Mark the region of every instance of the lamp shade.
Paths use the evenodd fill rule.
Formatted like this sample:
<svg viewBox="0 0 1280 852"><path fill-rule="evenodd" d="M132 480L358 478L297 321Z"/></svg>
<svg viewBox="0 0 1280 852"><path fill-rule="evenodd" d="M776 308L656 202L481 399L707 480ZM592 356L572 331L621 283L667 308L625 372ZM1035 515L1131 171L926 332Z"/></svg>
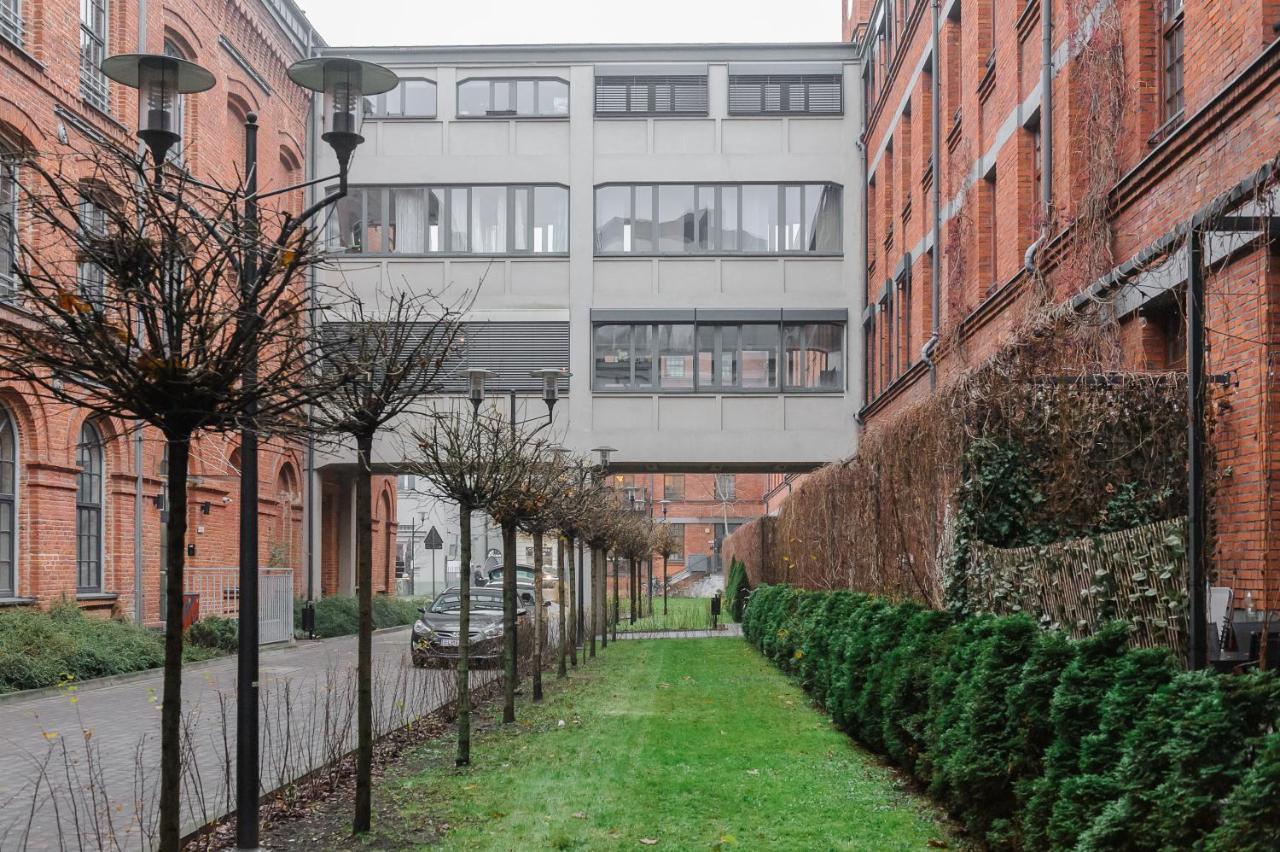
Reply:
<svg viewBox="0 0 1280 852"><path fill-rule="evenodd" d="M342 57L319 57L300 61L290 66L287 74L298 86L324 94L328 130L323 137L336 147L338 142L359 136L363 113L363 97L390 91L400 82L398 76L387 68L373 63Z"/></svg>
<svg viewBox="0 0 1280 852"><path fill-rule="evenodd" d="M138 90L138 137L148 145L157 163L162 162L169 149L180 140L182 131L178 96L204 91L213 87L215 80L212 74L200 65L175 57L159 54L121 54L109 57L102 62L101 69L105 76L121 84Z"/></svg>
<svg viewBox="0 0 1280 852"><path fill-rule="evenodd" d="M487 369L479 368L468 368L462 371L468 381L468 396L474 408L478 409L484 398L486 389L486 384L489 379L496 377L496 373Z"/></svg>

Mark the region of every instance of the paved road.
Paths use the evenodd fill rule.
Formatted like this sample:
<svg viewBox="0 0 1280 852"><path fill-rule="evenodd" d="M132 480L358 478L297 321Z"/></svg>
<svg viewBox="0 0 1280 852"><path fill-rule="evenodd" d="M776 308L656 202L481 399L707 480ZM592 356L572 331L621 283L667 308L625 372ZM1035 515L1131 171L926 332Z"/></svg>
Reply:
<svg viewBox="0 0 1280 852"><path fill-rule="evenodd" d="M89 849L147 849L153 846L158 778L161 675L157 672L121 681L85 684L73 693L25 696L0 702L0 850ZM346 637L262 652L261 661L261 774L264 791L274 789L354 748L355 638ZM184 678L184 832L224 814L234 786L236 658L231 657L187 668ZM375 724L378 734L393 730L453 699L453 672L414 669L408 664L406 628L377 634L374 639ZM478 673L477 680L491 678L493 673Z"/></svg>

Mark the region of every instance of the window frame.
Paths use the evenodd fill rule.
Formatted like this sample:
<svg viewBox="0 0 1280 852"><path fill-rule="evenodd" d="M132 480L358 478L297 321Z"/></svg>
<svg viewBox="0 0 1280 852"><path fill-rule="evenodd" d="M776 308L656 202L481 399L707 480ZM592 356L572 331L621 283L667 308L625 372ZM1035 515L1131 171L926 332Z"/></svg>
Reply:
<svg viewBox="0 0 1280 852"><path fill-rule="evenodd" d="M0 38L8 42L21 50L25 50L25 26L22 0L0 0Z"/></svg>
<svg viewBox="0 0 1280 852"><path fill-rule="evenodd" d="M0 550L0 598L12 598L18 595L18 562L20 525L18 521L20 473L20 438L16 419L8 406L0 402L0 468L7 466L11 468L11 487L7 491L3 483L4 475L0 471L0 534L8 534L8 546ZM11 455L4 452L3 436L10 441ZM5 515L7 511L9 528L5 528Z"/></svg>
<svg viewBox="0 0 1280 852"><path fill-rule="evenodd" d="M6 141L0 138L0 239L6 244L1 251L8 256L9 268L0 268L0 304L13 304L18 295L18 281L15 271L20 255L19 192L19 156L17 150Z"/></svg>
<svg viewBox="0 0 1280 852"><path fill-rule="evenodd" d="M100 430L87 419L81 427L77 448L76 537L76 591L78 595L103 593L104 588L104 547L105 487L106 481L104 444ZM85 495L86 486L90 492L88 500ZM94 581L86 584L85 579Z"/></svg>
<svg viewBox="0 0 1280 852"><path fill-rule="evenodd" d="M426 77L400 77L400 82L393 91L398 91L402 110L404 109L406 84L410 82L421 82L429 84L432 91L433 107L431 113L397 114L386 114L386 104L390 91L371 96L367 95L363 97L365 121L416 121L437 119L439 114L439 87L437 81ZM373 107L368 106L372 100Z"/></svg>
<svg viewBox="0 0 1280 852"><path fill-rule="evenodd" d="M664 474L662 483L663 487L663 494L662 499L672 502L685 502L686 492L685 474L677 474ZM678 487L671 487L677 484L678 482Z"/></svg>
<svg viewBox="0 0 1280 852"><path fill-rule="evenodd" d="M638 314L634 319L593 318L590 325L591 393L595 395L650 396L728 396L843 395L848 392L848 320L806 318L800 317L724 319L689 319L647 318ZM810 325L841 326L840 385L832 388L799 386L788 382L786 361L788 328ZM773 350L774 378L769 387L742 387L741 353L743 349L741 329L748 326L765 326L775 328L777 335ZM691 386L686 388L661 387L661 342L663 326L691 326L693 330L691 356L692 368ZM723 328L738 328L734 357L738 364L736 384L705 384L699 375L700 329L717 328L716 365L723 356ZM627 344L629 383L626 387L603 387L598 373L597 332L602 327L624 327L629 329ZM653 378L652 384L640 385L636 384L637 344L636 328L646 329L643 339L647 343Z"/></svg>
<svg viewBox="0 0 1280 852"><path fill-rule="evenodd" d="M564 78L552 75L537 76L491 77L466 77L458 80L455 85L455 119L460 121L483 120L568 120L571 110L571 92L570 81ZM518 110L518 86L520 82L534 82L533 100L534 108L538 110L540 82L556 82L564 85L566 93L566 108L564 113L543 113L537 112L521 114ZM484 115L464 115L461 111L461 89L466 83L487 82L489 86L488 106ZM509 102L513 105L512 109L499 111L492 109L497 84L509 84Z"/></svg>
<svg viewBox="0 0 1280 852"><path fill-rule="evenodd" d="M383 231L382 249L378 251L349 250L335 242L335 234L341 235L336 208L328 214L325 223L324 243L326 252L335 257L438 258L510 257L523 258L565 258L569 256L570 210L569 187L560 183L476 183L472 184L363 184L349 186L347 198L359 199L358 219L363 233L368 234L370 190L379 191L379 226ZM479 188L505 188L505 250L500 252L480 252L453 249L453 225L455 197L461 190L466 212L466 244L468 248L476 244L471 226L474 213L473 190ZM420 194L424 208L422 239L423 250L416 252L388 250L387 228L390 218L393 192L414 190ZM564 212L564 249L559 251L534 251L534 236L536 232L538 189L559 189L563 192ZM437 224L442 249L430 251L430 203L433 190L442 192ZM515 200L519 190L526 190L527 206L523 220L524 248L517 250ZM325 188L327 193L337 193L337 185Z"/></svg>
<svg viewBox="0 0 1280 852"><path fill-rule="evenodd" d="M675 563L684 564L686 560L685 545L686 524L682 522L669 522L663 521L677 533L672 539L678 549L673 549L670 556L665 560L669 563Z"/></svg>
<svg viewBox="0 0 1280 852"><path fill-rule="evenodd" d="M1185 114L1185 0L1161 0L1160 23L1160 110L1162 127L1179 123ZM1176 57L1171 52L1176 39ZM1176 92L1173 79L1176 67ZM1177 110L1170 110L1176 101Z"/></svg>
<svg viewBox="0 0 1280 852"><path fill-rule="evenodd" d="M634 74L598 74L594 77L593 94L593 112L595 117L600 119L660 117L709 117L709 76L705 74L654 74L650 75ZM602 86L626 86L626 92L624 96L625 108L620 111L601 110L599 97ZM677 87L681 85L691 85L698 89L701 97L701 107L693 109L677 109ZM658 110L658 88L661 84L671 86L670 99L671 108L667 110ZM647 105L646 109L632 109L634 88L645 87Z"/></svg>
<svg viewBox="0 0 1280 852"><path fill-rule="evenodd" d="M808 181L773 182L769 181L715 182L672 181L668 182L607 182L593 186L593 257L598 258L691 257L777 257L844 258L844 185L830 181ZM711 224L707 232L714 237L715 246L706 249L698 248L696 238L690 251L664 251L659 248L659 208L663 187L692 187L694 195L695 236L701 193L707 190L713 191L715 201L708 220ZM637 238L635 222L646 221L650 223L650 248L646 250L602 250L600 237L599 200L601 190L629 188L625 228L630 227L633 244ZM745 191L749 187L775 187L777 195L778 248L759 251L743 249ZM839 200L836 209L836 235L839 245L833 250L811 251L806 248L813 236L804 218L809 187L838 190ZM798 249L785 248L784 228L788 217L787 192L798 188L800 192L800 223L805 230ZM735 247L722 246L724 214L728 208L724 205L725 189L734 191ZM650 208L648 220L636 220L637 194L640 189L648 190Z"/></svg>
<svg viewBox="0 0 1280 852"><path fill-rule="evenodd" d="M110 28L110 0L80 0L80 96L82 100L100 112L109 113L110 93L108 78L100 70L101 61L108 55Z"/></svg>
<svg viewBox="0 0 1280 852"><path fill-rule="evenodd" d="M731 74L728 81L727 115L732 116L812 116L838 118L845 114L844 83L843 74L808 74L804 73L784 74ZM835 110L816 110L809 108L813 99L812 90L817 85L836 85L838 105ZM759 107L748 109L734 107L734 86L759 86ZM767 87L778 85L778 109L768 109ZM804 105L799 108L791 107L791 100L794 86L802 86Z"/></svg>

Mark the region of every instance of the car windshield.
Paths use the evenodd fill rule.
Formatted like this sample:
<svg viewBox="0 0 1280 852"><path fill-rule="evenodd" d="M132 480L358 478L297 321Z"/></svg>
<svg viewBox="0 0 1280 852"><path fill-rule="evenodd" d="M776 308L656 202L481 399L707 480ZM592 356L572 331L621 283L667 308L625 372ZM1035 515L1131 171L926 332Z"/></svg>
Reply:
<svg viewBox="0 0 1280 852"><path fill-rule="evenodd" d="M478 593L473 591L470 595L470 611L484 610L489 611L502 611L502 598L497 595ZM434 613L442 613L459 611L461 607L461 600L458 592L447 592L439 596L432 604L430 611Z"/></svg>
<svg viewBox="0 0 1280 852"><path fill-rule="evenodd" d="M517 581L527 580L532 581L534 574L533 570L519 567L516 570L516 575ZM490 571L488 575L490 581L501 581L503 574L503 568L497 568Z"/></svg>

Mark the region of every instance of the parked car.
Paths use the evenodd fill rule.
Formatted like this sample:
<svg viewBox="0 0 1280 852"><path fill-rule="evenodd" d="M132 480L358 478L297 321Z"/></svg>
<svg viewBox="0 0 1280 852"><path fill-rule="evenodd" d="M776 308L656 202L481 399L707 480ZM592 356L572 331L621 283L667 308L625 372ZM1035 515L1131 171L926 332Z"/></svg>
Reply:
<svg viewBox="0 0 1280 852"><path fill-rule="evenodd" d="M518 598L526 606L533 606L535 602L535 590L534 585L535 571L532 567L516 564L516 585ZM503 568L499 566L488 571L484 588L489 589L501 589L503 576Z"/></svg>
<svg viewBox="0 0 1280 852"><path fill-rule="evenodd" d="M450 665L458 659L458 624L461 602L459 590L453 587L440 594L429 606L420 608L420 616L413 626L411 633L411 658L415 666L422 667L434 664ZM503 650L503 603L500 587L487 587L470 590L469 625L469 662L477 667L501 665ZM517 611L517 631L530 623L528 610L522 606Z"/></svg>

